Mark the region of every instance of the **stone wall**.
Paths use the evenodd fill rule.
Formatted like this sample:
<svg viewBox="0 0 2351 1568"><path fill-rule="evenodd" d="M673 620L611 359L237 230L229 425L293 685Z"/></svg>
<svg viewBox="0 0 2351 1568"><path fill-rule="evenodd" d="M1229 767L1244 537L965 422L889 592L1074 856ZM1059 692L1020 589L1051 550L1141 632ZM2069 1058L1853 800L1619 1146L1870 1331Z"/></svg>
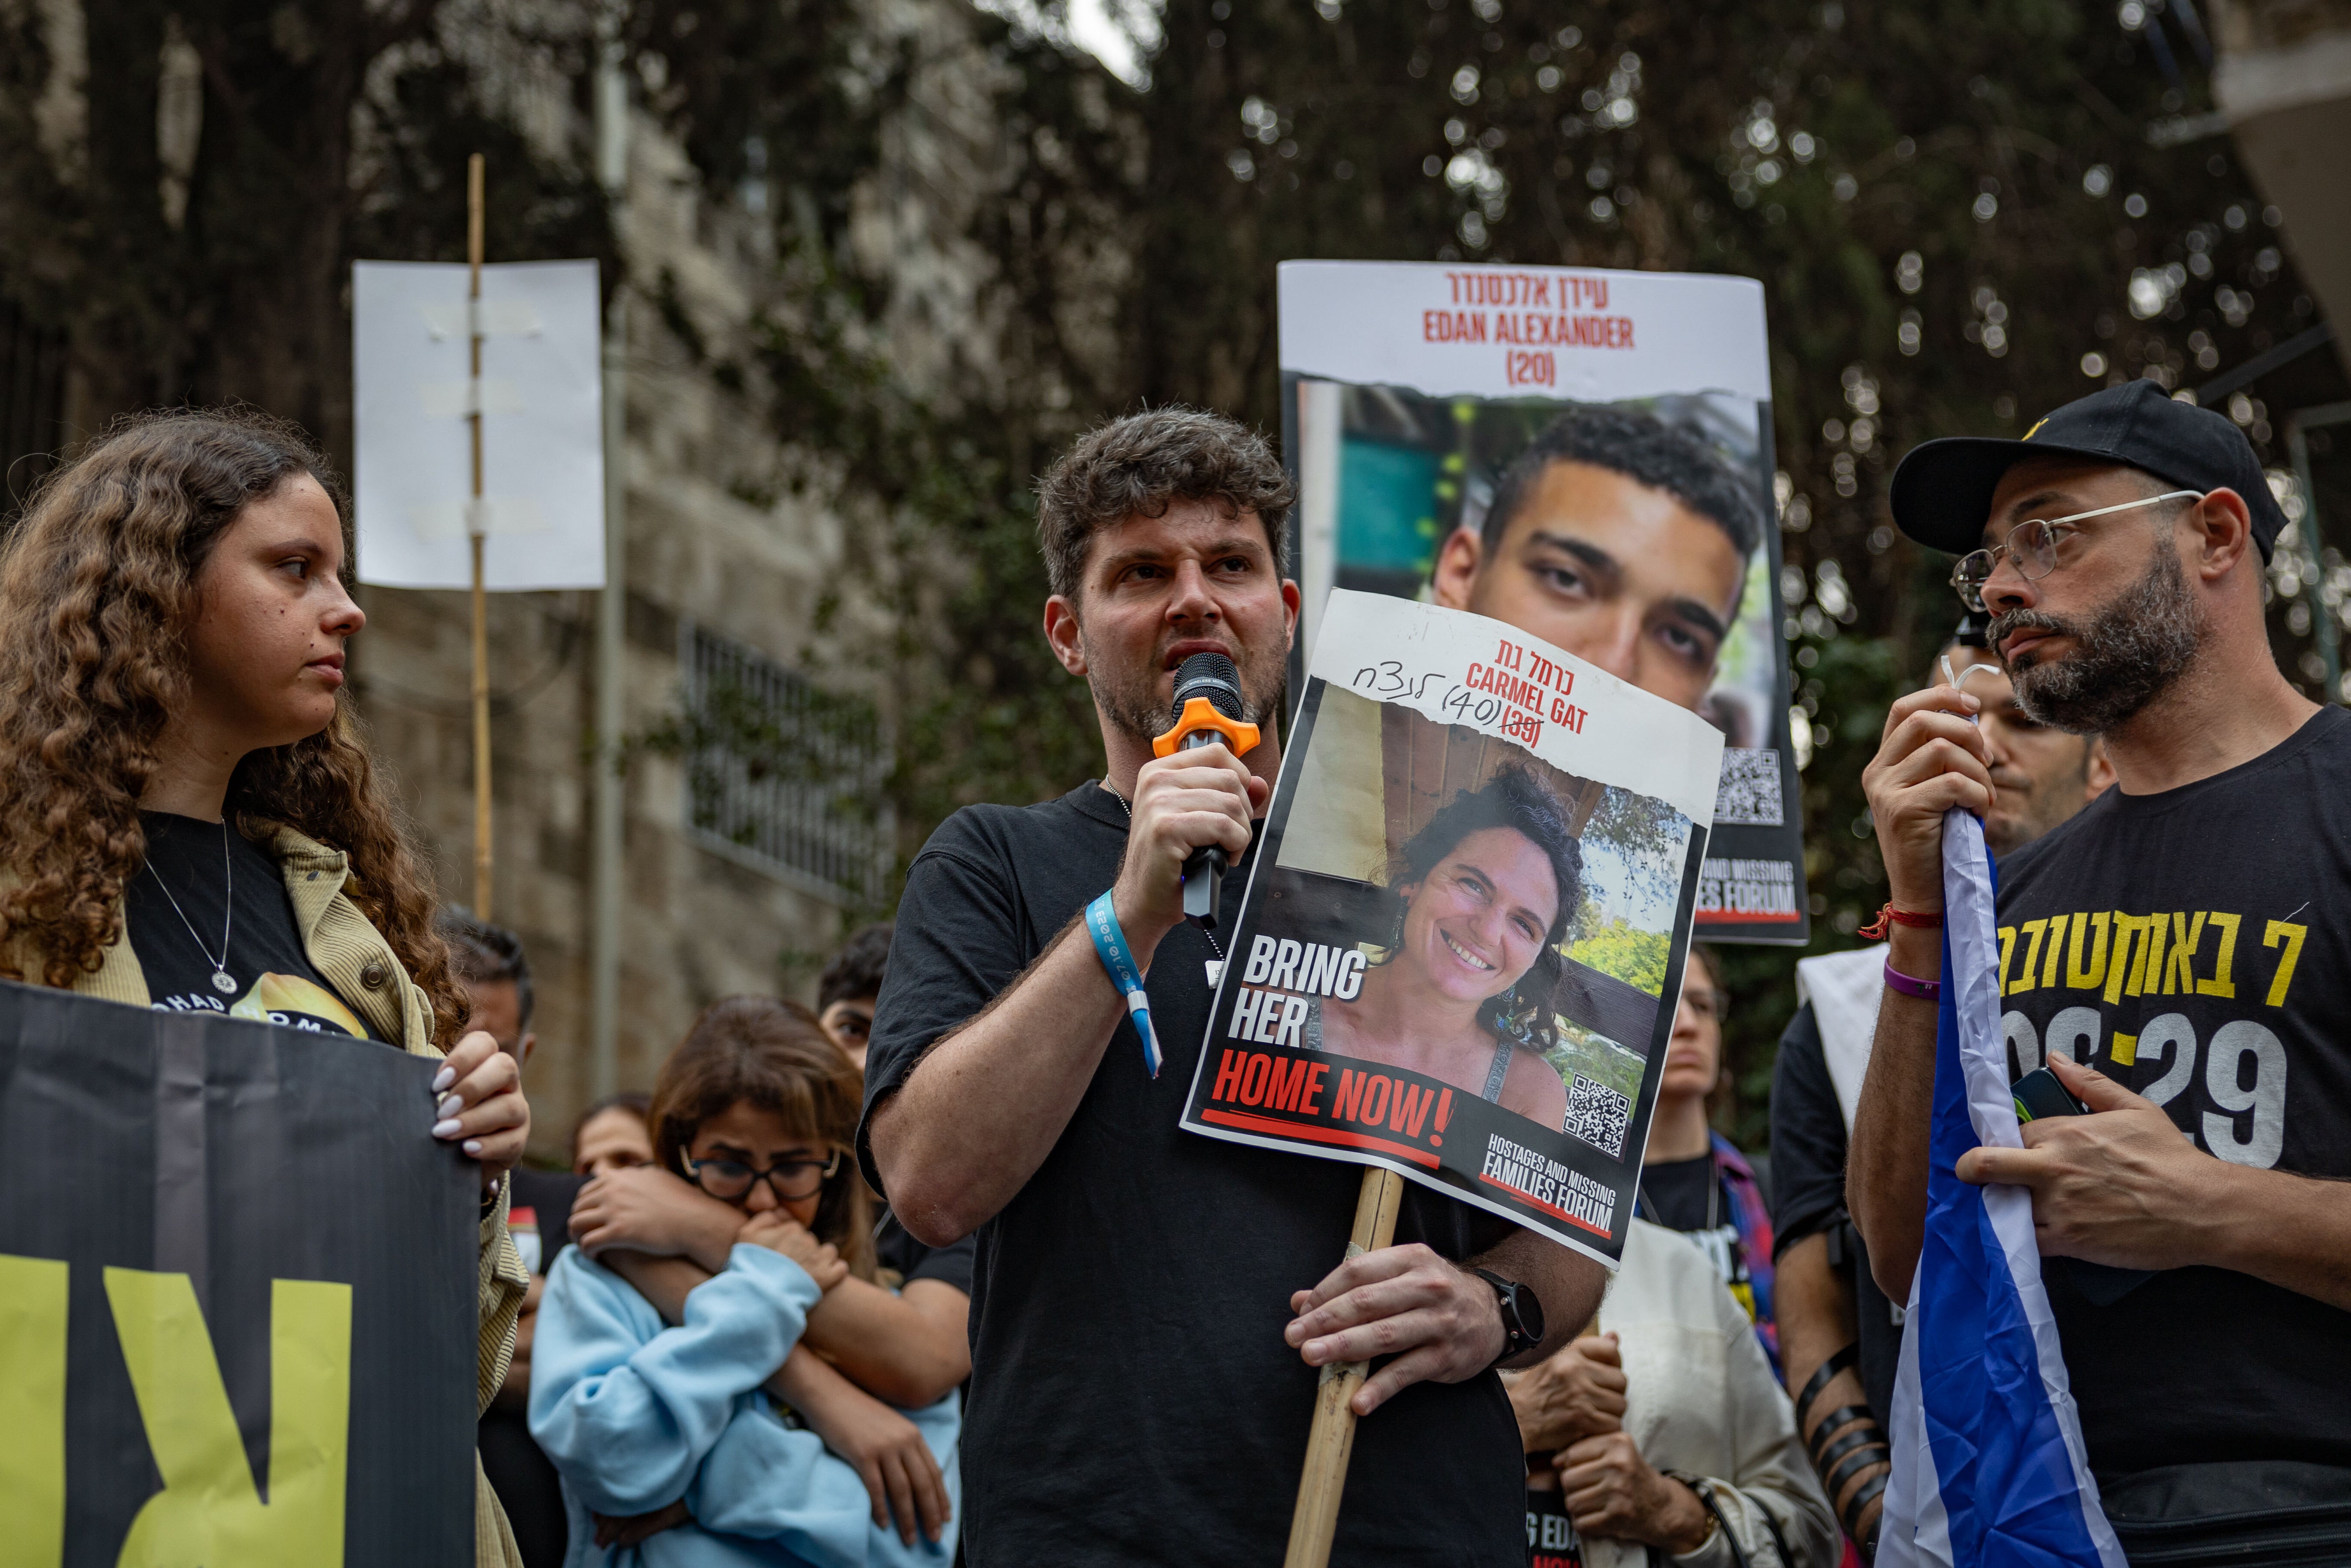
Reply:
<svg viewBox="0 0 2351 1568"><path fill-rule="evenodd" d="M864 520L777 482L789 459L751 397L719 387L659 307L663 298L716 358L737 342L755 310L778 307L763 191L714 204L678 146L636 113L618 234L626 265L627 627L624 691L630 733L640 737L678 711L680 623L691 620L837 690L846 684L887 709L887 695L859 654L890 628L841 569ZM528 1073L537 1156L559 1158L590 1089L590 790L586 753L593 709L593 594L495 595L491 605L496 857L492 913L526 940L538 982L538 1051ZM625 895L619 1032L619 1085L641 1090L700 1007L730 992L779 991L812 1002L816 964L869 909L818 894L688 831L685 772L674 756L633 750L625 778ZM992 160L985 61L961 0L892 1L875 26L916 44L911 111L889 127L883 168L859 194L852 243L862 263L889 278L891 306L871 347L921 386L988 362L987 332L979 309L987 262L959 238L969 202L985 198ZM470 900L472 815L466 596L370 588L361 598L371 622L353 649L354 690L448 898ZM845 597L820 636L817 605L830 592ZM549 140L581 145L585 128L555 126Z"/></svg>

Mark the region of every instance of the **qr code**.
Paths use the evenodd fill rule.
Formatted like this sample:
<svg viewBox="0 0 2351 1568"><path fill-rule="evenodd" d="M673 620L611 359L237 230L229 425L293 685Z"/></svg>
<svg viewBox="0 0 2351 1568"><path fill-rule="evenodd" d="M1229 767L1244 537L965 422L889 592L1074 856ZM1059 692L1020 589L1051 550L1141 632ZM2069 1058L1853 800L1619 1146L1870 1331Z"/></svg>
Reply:
<svg viewBox="0 0 2351 1568"><path fill-rule="evenodd" d="M1621 1158L1632 1106L1625 1096L1606 1085L1579 1074L1573 1076L1563 1130L1614 1158Z"/></svg>
<svg viewBox="0 0 2351 1568"><path fill-rule="evenodd" d="M1723 753L1714 819L1716 825L1782 826L1784 822L1780 754L1775 749L1726 748Z"/></svg>

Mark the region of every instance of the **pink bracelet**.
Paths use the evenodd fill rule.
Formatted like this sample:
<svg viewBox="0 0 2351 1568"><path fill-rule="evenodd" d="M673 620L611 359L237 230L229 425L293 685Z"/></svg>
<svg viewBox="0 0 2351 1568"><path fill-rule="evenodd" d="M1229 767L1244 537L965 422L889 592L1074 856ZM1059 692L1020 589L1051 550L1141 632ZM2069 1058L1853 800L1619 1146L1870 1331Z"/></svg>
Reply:
<svg viewBox="0 0 2351 1568"><path fill-rule="evenodd" d="M1896 971L1889 960L1885 966L1885 979L1887 985L1899 992L1922 1001L1939 1002L1940 981L1927 981L1915 978Z"/></svg>

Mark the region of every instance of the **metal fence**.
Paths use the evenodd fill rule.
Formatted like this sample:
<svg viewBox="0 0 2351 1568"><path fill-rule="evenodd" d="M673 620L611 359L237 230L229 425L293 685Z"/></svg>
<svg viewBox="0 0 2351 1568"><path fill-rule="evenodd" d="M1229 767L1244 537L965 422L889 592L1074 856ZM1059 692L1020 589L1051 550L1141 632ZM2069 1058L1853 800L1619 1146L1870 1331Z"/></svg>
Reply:
<svg viewBox="0 0 2351 1568"><path fill-rule="evenodd" d="M757 650L684 620L680 626L686 828L696 841L820 896L853 905L876 905L883 897L893 846L893 819L883 791L890 770L890 747L880 716L869 702L830 693Z"/></svg>

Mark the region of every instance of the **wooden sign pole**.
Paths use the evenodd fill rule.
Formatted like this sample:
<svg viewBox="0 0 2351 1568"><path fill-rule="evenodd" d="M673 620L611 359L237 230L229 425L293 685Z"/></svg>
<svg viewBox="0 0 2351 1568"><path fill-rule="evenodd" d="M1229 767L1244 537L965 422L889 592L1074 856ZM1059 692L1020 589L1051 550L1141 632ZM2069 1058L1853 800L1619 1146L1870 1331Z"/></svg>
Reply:
<svg viewBox="0 0 2351 1568"><path fill-rule="evenodd" d="M470 359L471 503L466 513L471 552L472 672L471 685L475 787L475 916L485 922L492 919L492 786L485 554L486 518L484 499L484 410L482 369L484 333L481 279L485 247L485 157L477 152L469 157L467 174L469 291L468 320Z"/></svg>
<svg viewBox="0 0 2351 1568"><path fill-rule="evenodd" d="M1357 1420L1350 1401L1366 1378L1367 1362L1326 1365L1322 1370L1315 1411L1285 1560L1285 1568L1327 1568ZM1347 1259L1391 1245L1405 1181L1394 1172L1374 1166L1364 1170Z"/></svg>

